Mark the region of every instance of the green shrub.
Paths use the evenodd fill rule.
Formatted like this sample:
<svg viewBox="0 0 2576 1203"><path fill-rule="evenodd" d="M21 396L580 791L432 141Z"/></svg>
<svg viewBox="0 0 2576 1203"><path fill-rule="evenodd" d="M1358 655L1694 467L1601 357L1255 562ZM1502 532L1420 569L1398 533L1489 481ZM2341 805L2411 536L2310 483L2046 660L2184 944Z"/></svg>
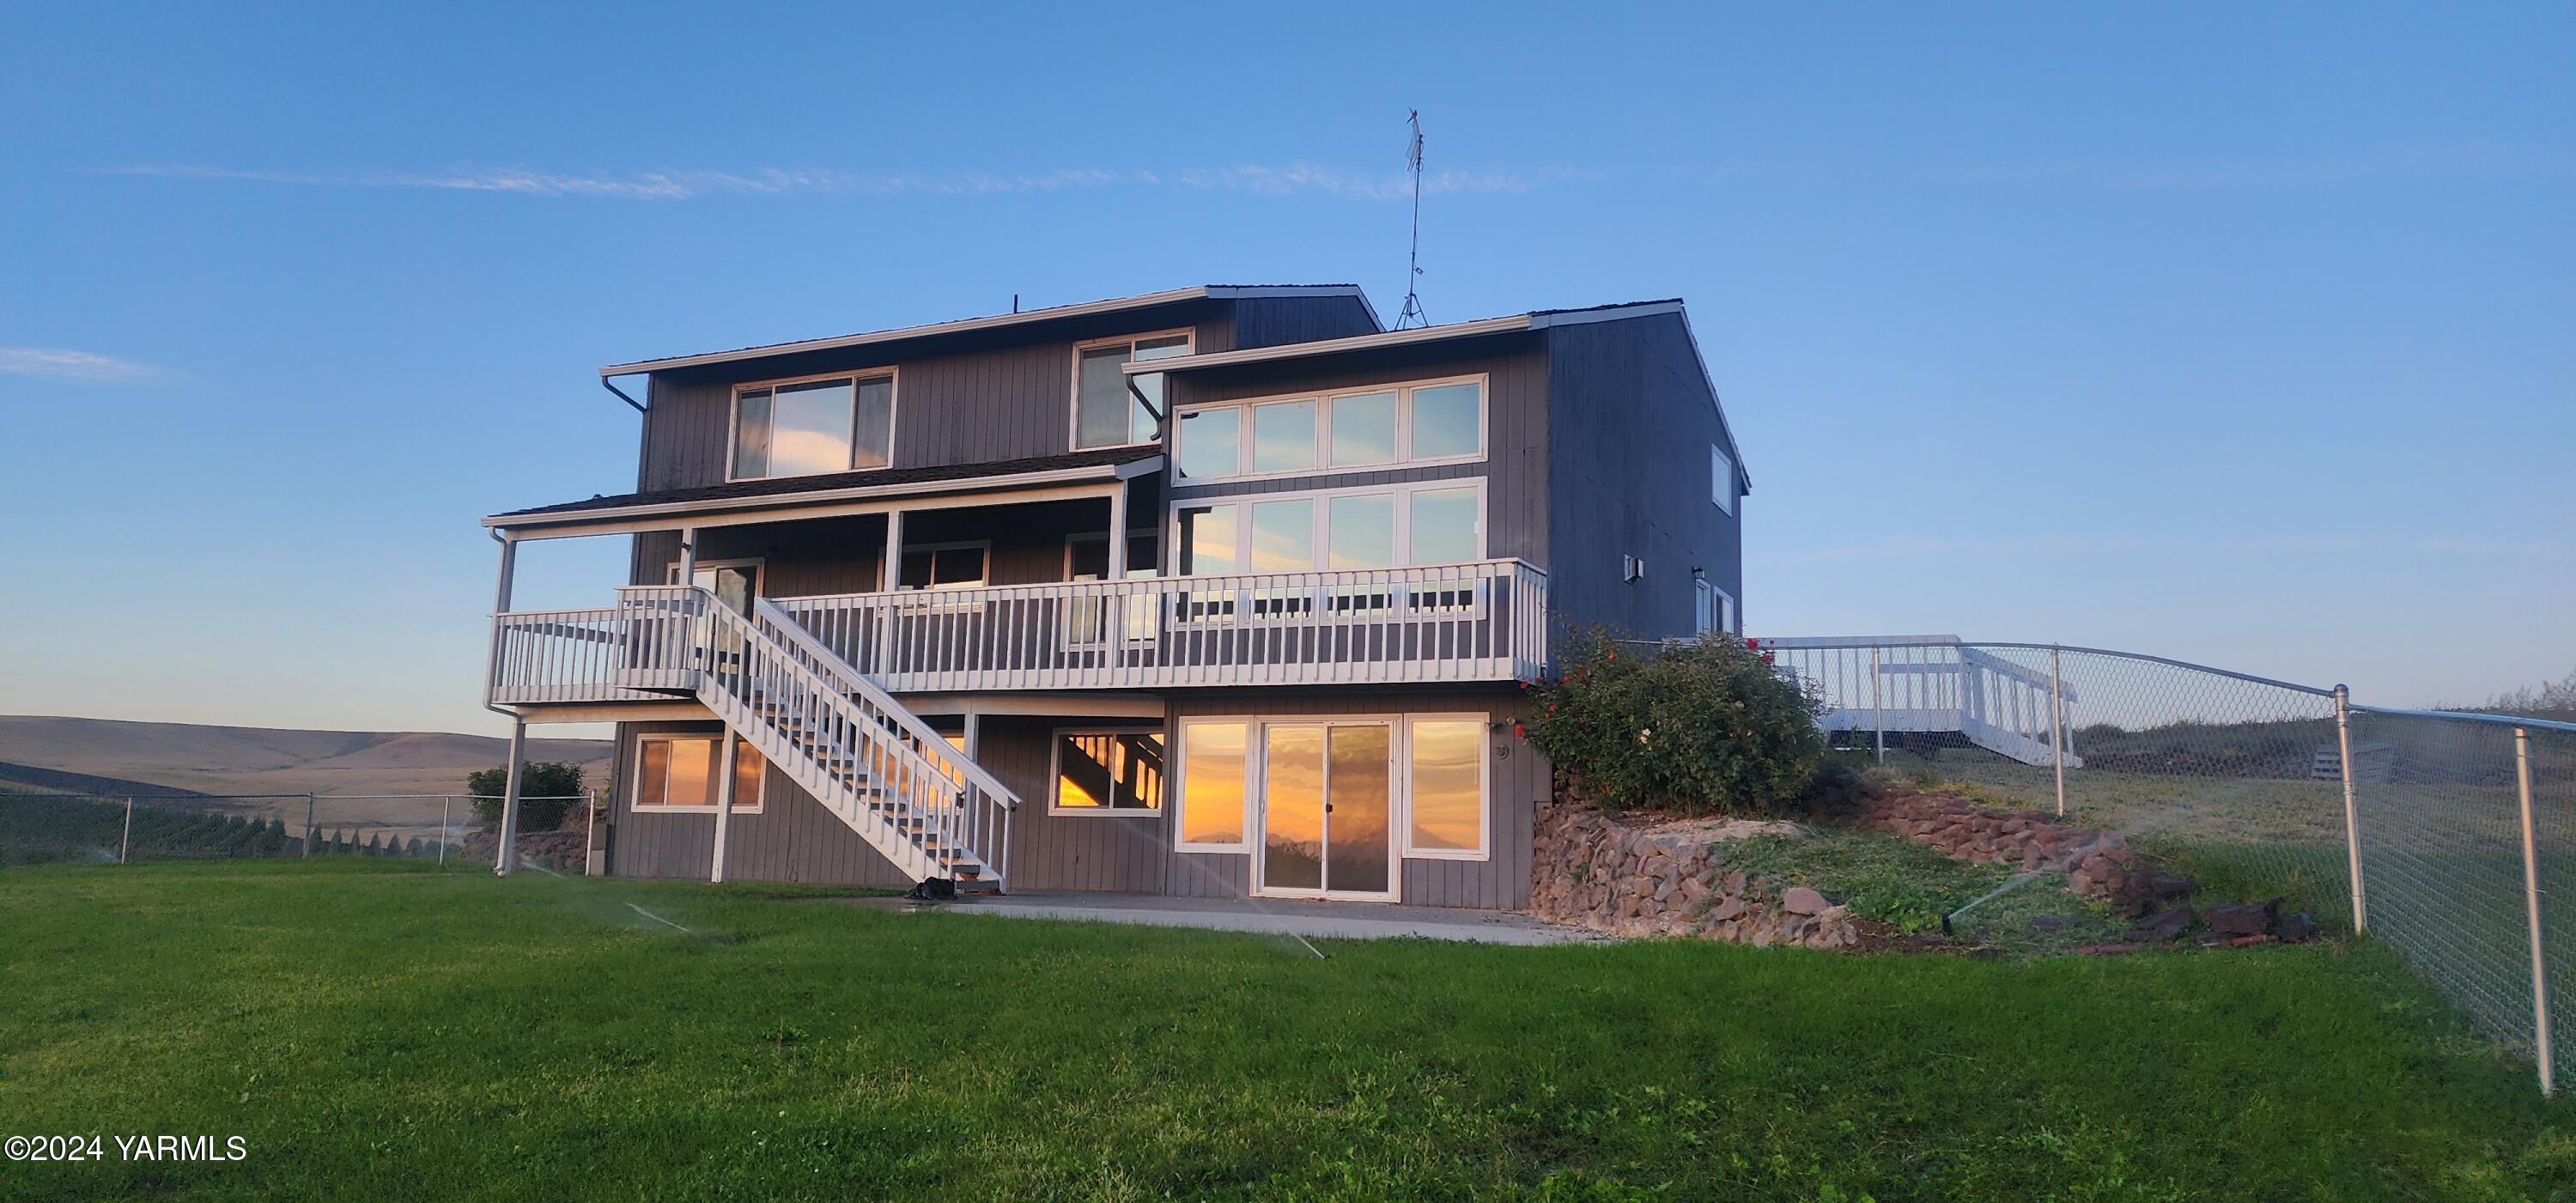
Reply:
<svg viewBox="0 0 2576 1203"><path fill-rule="evenodd" d="M1752 647L1723 632L1707 632L1694 641L1625 650L1607 631L1595 627L1571 640L1563 675L1536 688L1537 715L1531 733L1536 746L1607 809L1653 806L1688 815L1776 811L1795 799L1825 758L1825 742L1813 719L1821 706Z"/></svg>
<svg viewBox="0 0 2576 1203"><path fill-rule="evenodd" d="M525 833L557 830L574 804L573 796L584 795L583 771L577 764L554 762L526 762L522 774L522 797L517 829ZM500 821L507 781L506 766L472 772L465 785L468 793L476 796L472 804L476 817L486 824L496 824Z"/></svg>

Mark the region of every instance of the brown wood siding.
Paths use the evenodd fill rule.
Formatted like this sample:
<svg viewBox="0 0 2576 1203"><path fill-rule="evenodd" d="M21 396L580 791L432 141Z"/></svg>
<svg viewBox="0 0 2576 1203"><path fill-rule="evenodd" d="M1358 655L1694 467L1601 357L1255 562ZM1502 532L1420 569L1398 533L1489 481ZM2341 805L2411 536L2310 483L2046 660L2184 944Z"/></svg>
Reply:
<svg viewBox="0 0 2576 1203"><path fill-rule="evenodd" d="M727 838L726 875L728 880L808 882L901 888L913 883L821 803L786 779L773 775L767 785L762 812L733 814ZM711 813L637 811L633 806L635 744L640 735L670 733L723 735L721 723L659 723L619 725L616 780L611 811L609 867L612 875L703 880L710 874L715 816Z"/></svg>
<svg viewBox="0 0 2576 1203"><path fill-rule="evenodd" d="M982 720L978 760L1022 797L1023 807L1012 816L1010 872L1014 891L1160 892L1168 846L1163 816L1051 815L1048 810L1053 785L1053 734L1060 729L1127 729L1150 724L1132 720L1089 723L1067 719L994 716Z"/></svg>
<svg viewBox="0 0 2576 1203"><path fill-rule="evenodd" d="M1695 632L1696 596L1691 570L1696 566L1742 605L1740 500L1735 516L1718 509L1711 500L1709 445L1732 445L1679 314L1648 318L1557 327L1548 331L1552 438L1547 444L1548 477L1553 487L1548 519L1556 544L1566 549L1550 578L1550 607L1569 625L1605 624L1648 639ZM1644 580L1623 581L1622 556L1640 555L1648 562Z"/></svg>
<svg viewBox="0 0 2576 1203"><path fill-rule="evenodd" d="M1492 558L1517 557L1545 569L1549 563L1547 451L1550 415L1548 358L1538 336L1523 334L1332 357L1327 360L1257 364L1193 374L1176 382L1171 393L1176 405L1371 387L1414 380L1481 373L1488 376L1486 458L1480 463L1280 477L1244 483L1173 487L1174 499L1359 486L1480 476L1486 481L1487 551Z"/></svg>
<svg viewBox="0 0 2576 1203"><path fill-rule="evenodd" d="M1403 859L1401 865L1401 901L1407 904L1492 909L1519 908L1527 903L1534 813L1550 789L1548 765L1532 746L1507 734L1500 737L1508 755L1489 754L1489 806L1493 807L1490 855L1486 861ZM1523 713L1520 696L1483 693L1367 693L1302 690L1270 694L1211 694L1175 696L1171 706L1173 730L1186 718L1229 715L1370 715L1484 711L1506 726ZM1175 853L1170 856L1163 891L1176 896L1226 898L1249 896L1250 854Z"/></svg>

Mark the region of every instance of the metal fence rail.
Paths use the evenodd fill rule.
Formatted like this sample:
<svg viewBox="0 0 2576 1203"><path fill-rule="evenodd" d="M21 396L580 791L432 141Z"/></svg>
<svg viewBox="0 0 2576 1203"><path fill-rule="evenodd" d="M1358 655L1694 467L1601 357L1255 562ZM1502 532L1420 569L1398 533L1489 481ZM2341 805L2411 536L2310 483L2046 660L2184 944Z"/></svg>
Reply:
<svg viewBox="0 0 2576 1203"><path fill-rule="evenodd" d="M1998 803L2044 808L2108 830L2195 873L2205 890L2252 900L2273 897L2394 945L2492 1041L2534 1060L2544 1092L2563 1082L2557 1068L2576 1062L2566 1017L2576 1009L2576 895L2550 889L2576 862L2576 724L2512 715L2388 708L2352 703L2346 689L2310 686L2137 653L2024 642L1965 642L1946 636L1755 639L1782 672L1800 679L1825 707L1819 723L1849 753Z"/></svg>
<svg viewBox="0 0 2576 1203"><path fill-rule="evenodd" d="M476 818L473 803L499 799L475 794L365 795L305 794L212 795L198 794L96 794L0 792L0 866L56 861L119 862L345 855L416 857L442 864L458 860L468 835L492 827ZM583 803L586 795L522 799L527 801Z"/></svg>

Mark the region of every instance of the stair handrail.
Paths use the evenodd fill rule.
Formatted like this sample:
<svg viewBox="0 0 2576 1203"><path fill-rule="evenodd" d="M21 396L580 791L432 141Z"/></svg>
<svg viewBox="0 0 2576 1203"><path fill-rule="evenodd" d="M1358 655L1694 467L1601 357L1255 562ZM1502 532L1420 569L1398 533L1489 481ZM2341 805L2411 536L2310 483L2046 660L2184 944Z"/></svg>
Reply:
<svg viewBox="0 0 2576 1203"><path fill-rule="evenodd" d="M872 750L884 750L905 780L887 780L888 774L875 774L872 786L905 794L920 817L943 838L937 851L915 845L935 865L953 874L957 852L969 852L998 877L1004 875L995 858L972 837L986 832L988 825L976 822L966 803L967 787L889 729L863 705L799 659L747 617L724 604L706 606L710 636L729 636L739 641L744 656L735 666L710 665L703 689L724 689L717 681L738 676L744 684L735 696L744 696L754 675L775 668L826 706L839 711L841 721L864 746L847 749L856 758ZM949 803L943 807L925 804L933 801Z"/></svg>
<svg viewBox="0 0 2576 1203"><path fill-rule="evenodd" d="M775 628L778 636L813 662L800 666L818 674L826 672L866 702L868 710L875 711L917 742L920 756L935 767L944 763L954 768L947 776L986 793L1006 810L1017 810L1022 802L1017 794L977 763L962 756L946 756L947 739L926 724L881 687L825 645L775 603L766 597L755 600L755 610L763 628Z"/></svg>

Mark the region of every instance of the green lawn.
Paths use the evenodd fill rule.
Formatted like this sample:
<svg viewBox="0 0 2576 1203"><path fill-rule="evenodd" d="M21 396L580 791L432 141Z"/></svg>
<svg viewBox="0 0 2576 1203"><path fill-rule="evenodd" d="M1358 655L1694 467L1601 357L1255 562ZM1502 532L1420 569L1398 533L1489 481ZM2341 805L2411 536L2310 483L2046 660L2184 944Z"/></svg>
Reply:
<svg viewBox="0 0 2576 1203"><path fill-rule="evenodd" d="M2540 1102L2527 1069L2483 1048L2381 949L2365 945L2101 958L1866 957L1669 942L1531 949L1399 942L1325 945L1328 961L1261 937L866 911L796 891L489 876L384 860L9 868L0 888L0 1132L242 1135L248 1159L209 1165L0 1165L0 1195L43 1199L91 1196L1052 1198L1206 1196L1662 1198L2528 1198L2576 1183L2576 1106ZM638 916L632 902L697 931L687 935Z"/></svg>

